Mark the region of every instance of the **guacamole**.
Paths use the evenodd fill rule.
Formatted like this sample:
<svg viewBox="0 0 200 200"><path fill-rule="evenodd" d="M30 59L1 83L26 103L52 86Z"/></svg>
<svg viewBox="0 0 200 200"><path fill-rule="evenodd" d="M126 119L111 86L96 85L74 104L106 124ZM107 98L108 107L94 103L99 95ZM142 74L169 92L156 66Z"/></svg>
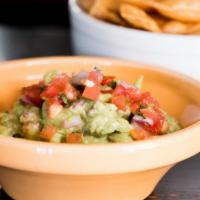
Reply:
<svg viewBox="0 0 200 200"><path fill-rule="evenodd" d="M58 143L93 144L109 143L130 142L147 139L154 136L158 136L170 133L180 129L178 122L172 117L162 110L157 99L152 96L150 92L145 92L141 90L143 77L140 77L134 84L130 84L113 76L105 76L99 69L95 68L91 71L82 71L71 76L61 72L55 71L51 71L45 74L43 80L33 85L22 88L20 97L14 104L12 108L8 111L0 113L0 134L2 135L28 139L33 140Z"/></svg>

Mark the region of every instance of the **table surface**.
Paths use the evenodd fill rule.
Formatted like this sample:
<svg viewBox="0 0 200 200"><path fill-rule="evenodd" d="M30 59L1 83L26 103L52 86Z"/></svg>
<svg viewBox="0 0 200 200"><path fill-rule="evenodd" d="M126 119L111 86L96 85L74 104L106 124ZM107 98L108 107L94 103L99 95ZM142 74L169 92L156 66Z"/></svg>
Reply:
<svg viewBox="0 0 200 200"><path fill-rule="evenodd" d="M70 55L72 54L70 46L70 38L69 31L67 26L44 25L38 26L30 26L26 27L20 26L12 26L0 25L0 61L22 58L31 57L59 55ZM200 200L200 155L198 155L181 163L180 163L169 172L161 181L157 187L154 192L147 200ZM2 190L0 193L0 200L11 200Z"/></svg>

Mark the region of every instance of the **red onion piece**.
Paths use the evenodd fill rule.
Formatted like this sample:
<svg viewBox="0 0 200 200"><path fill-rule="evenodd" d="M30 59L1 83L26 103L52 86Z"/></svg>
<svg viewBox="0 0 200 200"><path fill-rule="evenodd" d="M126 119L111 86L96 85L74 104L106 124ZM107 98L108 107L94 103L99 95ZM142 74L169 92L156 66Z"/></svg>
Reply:
<svg viewBox="0 0 200 200"><path fill-rule="evenodd" d="M22 96L20 99L22 102L28 105L33 105L33 104L26 96Z"/></svg>
<svg viewBox="0 0 200 200"><path fill-rule="evenodd" d="M63 125L64 128L71 128L77 126L81 126L82 122L81 118L79 117L81 116L76 116L69 122L68 120L64 120Z"/></svg>
<svg viewBox="0 0 200 200"><path fill-rule="evenodd" d="M143 118L142 116L136 115L134 117L133 115L132 122L132 123L137 122L135 123L142 124L147 124L151 126L154 124L153 120L149 118Z"/></svg>
<svg viewBox="0 0 200 200"><path fill-rule="evenodd" d="M79 72L79 73L72 76L71 83L74 85L83 85L83 81L86 80L89 74L87 71L83 71Z"/></svg>
<svg viewBox="0 0 200 200"><path fill-rule="evenodd" d="M81 107L84 106L85 102L84 100L81 100L75 103L71 106L72 109L76 109Z"/></svg>

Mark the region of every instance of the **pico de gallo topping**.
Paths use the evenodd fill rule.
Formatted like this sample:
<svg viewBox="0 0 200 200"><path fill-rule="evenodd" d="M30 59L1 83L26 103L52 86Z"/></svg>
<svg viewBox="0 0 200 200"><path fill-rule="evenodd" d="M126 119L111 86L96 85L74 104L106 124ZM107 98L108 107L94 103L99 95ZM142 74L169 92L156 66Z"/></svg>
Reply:
<svg viewBox="0 0 200 200"><path fill-rule="evenodd" d="M151 137L158 136L174 132L180 129L180 125L176 120L161 109L159 102L150 92L142 90L143 76L131 84L119 79L112 75L104 75L100 70L95 67L92 71L82 71L71 76L61 72L56 71L52 71L45 74L43 80L31 86L25 87L21 90L21 95L10 111L0 113L0 134L10 136L42 141L59 143L86 144L92 144L116 142L130 142L147 139Z"/></svg>

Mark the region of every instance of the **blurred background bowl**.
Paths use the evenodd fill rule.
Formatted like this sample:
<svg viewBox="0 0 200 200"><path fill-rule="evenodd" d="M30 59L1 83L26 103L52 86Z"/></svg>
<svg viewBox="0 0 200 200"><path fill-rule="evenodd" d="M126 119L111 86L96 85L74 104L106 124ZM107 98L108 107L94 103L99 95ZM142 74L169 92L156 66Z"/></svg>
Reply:
<svg viewBox="0 0 200 200"><path fill-rule="evenodd" d="M122 58L150 64L155 64L181 72L185 73L196 78L200 78L200 36L190 36L162 34L153 33L140 30L132 29L111 24L98 20L84 12L78 5L76 0L69 0L69 6L72 29L72 44L74 53L82 55L91 55L108 56Z"/></svg>

